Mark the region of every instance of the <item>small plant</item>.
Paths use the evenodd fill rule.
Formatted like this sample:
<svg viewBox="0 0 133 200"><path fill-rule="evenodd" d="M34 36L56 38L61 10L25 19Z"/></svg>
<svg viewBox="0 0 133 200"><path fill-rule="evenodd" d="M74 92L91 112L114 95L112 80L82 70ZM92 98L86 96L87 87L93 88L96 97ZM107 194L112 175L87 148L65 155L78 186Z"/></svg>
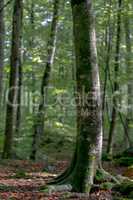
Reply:
<svg viewBox="0 0 133 200"><path fill-rule="evenodd" d="M106 177L105 176L102 172L102 171L98 169L96 173L95 180L97 182L102 182L106 181Z"/></svg>
<svg viewBox="0 0 133 200"><path fill-rule="evenodd" d="M27 176L25 172L26 171L20 170L18 171L17 171L14 177L14 178L18 178L18 179L22 178L26 178Z"/></svg>
<svg viewBox="0 0 133 200"><path fill-rule="evenodd" d="M14 188L14 186L1 185L0 186L0 190L1 192L5 192L12 191Z"/></svg>
<svg viewBox="0 0 133 200"><path fill-rule="evenodd" d="M114 184L110 182L104 182L106 183L102 183L100 186L101 189L106 190L111 190L113 188Z"/></svg>

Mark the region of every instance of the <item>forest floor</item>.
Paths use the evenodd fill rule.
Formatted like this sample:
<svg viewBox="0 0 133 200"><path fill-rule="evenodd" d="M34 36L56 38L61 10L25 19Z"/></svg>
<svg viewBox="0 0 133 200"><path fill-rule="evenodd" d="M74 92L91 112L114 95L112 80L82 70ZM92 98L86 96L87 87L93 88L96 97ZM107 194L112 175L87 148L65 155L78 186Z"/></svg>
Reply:
<svg viewBox="0 0 133 200"><path fill-rule="evenodd" d="M79 200L77 199L84 200L113 200L111 190L100 190L100 189L92 193L90 197L87 196L74 193L65 192L53 192L51 193L42 189L46 184L49 180L53 179L56 175L60 173L68 166L68 162L66 161L57 161L55 165L46 166L45 164L40 162L36 163L31 162L29 161L10 160L6 161L1 161L0 168L0 200L66 200L64 199L73 200ZM114 166L109 163L105 163L104 165L105 169L116 174L126 174L127 167L118 167ZM132 176L133 179L133 173L131 174L130 172L130 177Z"/></svg>

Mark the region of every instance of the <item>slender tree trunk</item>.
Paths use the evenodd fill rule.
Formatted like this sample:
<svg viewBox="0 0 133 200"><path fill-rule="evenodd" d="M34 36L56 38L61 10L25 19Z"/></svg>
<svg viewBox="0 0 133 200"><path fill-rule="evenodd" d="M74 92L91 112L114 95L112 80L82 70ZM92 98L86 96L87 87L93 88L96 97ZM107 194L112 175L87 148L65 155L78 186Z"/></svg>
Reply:
<svg viewBox="0 0 133 200"><path fill-rule="evenodd" d="M51 31L49 41L47 47L47 60L45 69L42 81L41 88L41 99L39 105L38 112L35 120L36 120L34 124L34 133L33 137L32 150L30 158L34 160L36 158L36 154L39 146L40 144L41 138L44 134L44 127L45 109L46 91L49 84L51 70L54 58L56 46L56 40L58 27L58 23L59 11L60 0L55 0L54 3L53 18L51 26Z"/></svg>
<svg viewBox="0 0 133 200"><path fill-rule="evenodd" d="M18 76L20 64L21 54L21 44L22 26L22 22L23 4L23 0L15 0L14 4L13 21L12 41L11 55L10 66L11 66L10 73L9 89L7 106L6 117L5 136L3 154L3 158L9 158L11 157L12 149L13 138L14 126L14 121L15 109L16 111L15 105L17 101L17 89L19 89L15 87L18 87Z"/></svg>
<svg viewBox="0 0 133 200"><path fill-rule="evenodd" d="M1 10L2 7L3 9L4 4L4 0L0 0L0 11L1 9L0 16L0 104L1 106L2 91L3 75L4 59L4 36L5 32L4 19L4 9Z"/></svg>
<svg viewBox="0 0 133 200"><path fill-rule="evenodd" d="M18 87L17 96L17 100L16 115L16 120L15 124L16 122L15 131L17 137L19 134L20 129L21 115L21 96L22 82L22 75L23 77L22 71L22 67L21 62L19 66L18 77Z"/></svg>
<svg viewBox="0 0 133 200"><path fill-rule="evenodd" d="M34 1L32 0L31 4L31 8L30 21L32 32L34 32L35 28L35 14L34 10L35 6ZM35 85L35 81L36 83L35 76L34 67L34 63L32 63L32 85L33 83L32 91L33 95L35 92L35 88L36 90ZM34 35L32 35L30 42L29 40L29 45L30 49L32 49L33 50L35 46L34 41ZM35 116L35 98L34 95L32 100L33 102L33 111L32 109L33 113L33 116ZM33 56L31 52L32 58Z"/></svg>
<svg viewBox="0 0 133 200"><path fill-rule="evenodd" d="M119 89L118 80L120 60L120 50L121 34L121 11L122 1L120 0L118 0L118 6L117 23L117 29L116 46L116 54L115 59L114 74L115 72L114 76L114 80L113 93L113 104L111 120L109 132L109 136L107 148L107 153L111 156L112 156L113 144L113 139L115 130L117 114L117 100L116 93Z"/></svg>
<svg viewBox="0 0 133 200"><path fill-rule="evenodd" d="M73 19L74 39L76 59L76 70L77 94L76 98L77 108L77 139L75 152L72 160L70 168L57 180L58 184L71 184L73 191L80 192L85 192L89 193L91 188L96 170L98 166L99 160L101 159L102 145L102 107L100 90L99 71L97 61L97 57L96 40L94 19L91 1L89 0L71 0L72 7ZM82 100L82 104L77 97L78 95ZM83 92L86 99L82 96Z"/></svg>
<svg viewBox="0 0 133 200"><path fill-rule="evenodd" d="M104 114L106 102L106 93L108 80L109 74L110 58L111 51L112 47L113 29L113 26L111 20L111 10L112 2L113 1L109 0L110 1L106 3L109 3L108 16L108 21L106 35L106 53L107 51L105 62L105 68L104 72L105 70L104 79L103 93L102 104L102 108L103 118L102 120L104 125Z"/></svg>
<svg viewBox="0 0 133 200"><path fill-rule="evenodd" d="M125 135L126 137L124 141L127 141L127 147L131 147L133 144L130 138L131 134L132 134L133 128L131 127L133 119L133 108L132 110L133 102L133 76L132 61L132 55L131 39L130 26L130 22L128 14L126 13L124 17L125 17L124 21L125 29L126 48L127 52L126 60L127 66L127 71L128 83L127 88L128 86L128 98L127 102L128 104L126 120L125 125L126 123ZM128 5L126 11L127 13L128 11Z"/></svg>

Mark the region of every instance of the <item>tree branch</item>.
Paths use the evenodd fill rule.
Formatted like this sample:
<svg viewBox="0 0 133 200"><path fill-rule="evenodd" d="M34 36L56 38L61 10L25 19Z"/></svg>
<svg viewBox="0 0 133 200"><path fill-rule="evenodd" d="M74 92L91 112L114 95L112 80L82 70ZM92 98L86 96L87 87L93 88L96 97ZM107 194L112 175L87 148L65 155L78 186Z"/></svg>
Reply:
<svg viewBox="0 0 133 200"><path fill-rule="evenodd" d="M2 8L0 8L0 12L2 12L4 8L6 8L12 1L13 0L8 0L10 1L6 1L8 2L4 4Z"/></svg>

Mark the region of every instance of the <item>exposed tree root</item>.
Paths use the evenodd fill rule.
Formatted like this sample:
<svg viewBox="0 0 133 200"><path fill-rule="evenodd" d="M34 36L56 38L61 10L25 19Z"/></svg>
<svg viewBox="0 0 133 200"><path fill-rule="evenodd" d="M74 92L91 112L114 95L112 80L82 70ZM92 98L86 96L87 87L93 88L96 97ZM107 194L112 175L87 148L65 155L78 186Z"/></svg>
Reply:
<svg viewBox="0 0 133 200"><path fill-rule="evenodd" d="M118 180L115 176L114 176L110 174L110 173L106 171L101 167L99 168L98 169L102 175L103 175L105 180L106 180L106 179L111 181L112 182L117 183L115 184L120 184L119 178Z"/></svg>
<svg viewBox="0 0 133 200"><path fill-rule="evenodd" d="M49 182L48 185L52 185L50 184L55 185L55 184L59 185L63 183L63 184L66 183L67 183L68 177L71 176L72 172L73 172L76 161L76 155L77 151L75 149L75 151L71 165L60 175L55 178L54 180Z"/></svg>
<svg viewBox="0 0 133 200"><path fill-rule="evenodd" d="M60 175L58 176L53 180L48 183L48 185L53 185L58 184L64 180L65 180L66 177L68 177L71 171L69 167L67 170Z"/></svg>

